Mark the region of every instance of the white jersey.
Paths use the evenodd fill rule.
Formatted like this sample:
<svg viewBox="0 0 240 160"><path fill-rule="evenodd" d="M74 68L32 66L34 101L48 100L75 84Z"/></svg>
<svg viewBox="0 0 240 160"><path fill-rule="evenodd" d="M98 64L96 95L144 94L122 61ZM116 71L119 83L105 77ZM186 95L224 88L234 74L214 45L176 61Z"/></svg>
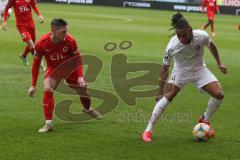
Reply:
<svg viewBox="0 0 240 160"><path fill-rule="evenodd" d="M0 13L3 14L5 8L8 1L9 0L0 0Z"/></svg>
<svg viewBox="0 0 240 160"><path fill-rule="evenodd" d="M168 65L170 65L172 58L174 58L174 66L173 70L179 71L194 72L202 68L206 68L205 63L203 58L204 52L204 46L209 46L212 40L211 39L206 31L200 30L193 30L193 36L192 40L189 44L185 45L180 42L177 36L172 37L168 45L167 46L165 54L163 60L163 64Z"/></svg>
<svg viewBox="0 0 240 160"><path fill-rule="evenodd" d="M4 11L6 6L8 2L8 0L0 0L0 20L4 19L3 18ZM13 9L9 8L8 13L8 17L12 14L12 10Z"/></svg>

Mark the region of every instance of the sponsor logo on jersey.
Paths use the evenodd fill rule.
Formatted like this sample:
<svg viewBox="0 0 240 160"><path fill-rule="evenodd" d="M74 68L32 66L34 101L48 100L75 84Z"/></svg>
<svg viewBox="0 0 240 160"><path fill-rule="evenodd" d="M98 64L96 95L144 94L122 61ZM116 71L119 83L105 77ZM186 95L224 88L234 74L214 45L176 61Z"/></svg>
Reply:
<svg viewBox="0 0 240 160"><path fill-rule="evenodd" d="M69 50L70 49L66 46L63 47L63 52L68 52Z"/></svg>

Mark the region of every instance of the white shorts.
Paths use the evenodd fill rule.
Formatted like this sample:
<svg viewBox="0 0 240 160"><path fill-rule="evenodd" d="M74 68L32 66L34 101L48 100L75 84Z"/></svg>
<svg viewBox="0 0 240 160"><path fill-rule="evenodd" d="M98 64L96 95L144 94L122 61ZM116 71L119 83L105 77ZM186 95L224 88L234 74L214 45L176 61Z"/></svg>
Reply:
<svg viewBox="0 0 240 160"><path fill-rule="evenodd" d="M0 6L0 14L4 14L5 7L3 8L4 7L1 8ZM10 8L9 8L8 13L9 17L12 13L12 9Z"/></svg>
<svg viewBox="0 0 240 160"><path fill-rule="evenodd" d="M213 74L213 73L206 68L203 68L198 71L194 72L190 72L175 70L173 70L169 78L168 83L174 84L175 85L179 87L180 89L184 87L187 83L191 82L192 83L197 87L200 89L207 84L212 83L210 82L218 81L216 77Z"/></svg>

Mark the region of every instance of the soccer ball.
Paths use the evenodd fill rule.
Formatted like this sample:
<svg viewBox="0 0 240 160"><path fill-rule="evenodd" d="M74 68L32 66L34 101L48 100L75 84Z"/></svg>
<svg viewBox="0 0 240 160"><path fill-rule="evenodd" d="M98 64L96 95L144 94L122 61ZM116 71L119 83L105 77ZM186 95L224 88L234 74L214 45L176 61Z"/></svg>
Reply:
<svg viewBox="0 0 240 160"><path fill-rule="evenodd" d="M203 142L207 141L209 138L210 126L208 124L202 123L198 123L193 129L193 135L196 141Z"/></svg>

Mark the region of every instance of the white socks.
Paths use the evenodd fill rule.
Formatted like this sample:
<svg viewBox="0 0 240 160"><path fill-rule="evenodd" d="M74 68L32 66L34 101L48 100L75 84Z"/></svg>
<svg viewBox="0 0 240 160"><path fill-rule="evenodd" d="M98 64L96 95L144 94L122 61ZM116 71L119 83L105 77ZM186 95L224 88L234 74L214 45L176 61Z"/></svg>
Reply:
<svg viewBox="0 0 240 160"><path fill-rule="evenodd" d="M224 100L220 99L216 99L212 97L213 98L210 98L208 103L208 107L205 113L204 114L204 120L209 121L211 117L215 112L218 108L222 102Z"/></svg>
<svg viewBox="0 0 240 160"><path fill-rule="evenodd" d="M52 120L46 120L46 124L51 124L52 122Z"/></svg>
<svg viewBox="0 0 240 160"><path fill-rule="evenodd" d="M160 117L161 113L163 113L165 109L166 105L167 106L169 102L169 100L164 97L163 98L159 100L156 104L152 113L152 115L150 119L147 127L145 131L151 131L153 127L153 126L156 122L159 117Z"/></svg>

